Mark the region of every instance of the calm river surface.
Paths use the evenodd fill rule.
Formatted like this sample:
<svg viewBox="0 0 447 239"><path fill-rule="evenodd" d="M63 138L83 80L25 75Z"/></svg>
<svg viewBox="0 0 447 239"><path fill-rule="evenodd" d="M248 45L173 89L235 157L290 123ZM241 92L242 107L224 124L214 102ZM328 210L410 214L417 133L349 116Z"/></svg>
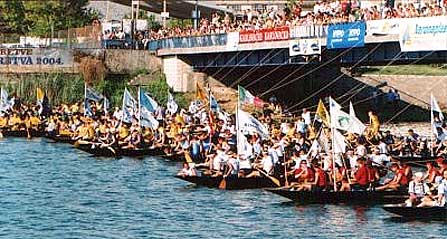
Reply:
<svg viewBox="0 0 447 239"><path fill-rule="evenodd" d="M195 187L172 177L179 168L178 164L151 157L140 160L125 158L118 160L94 158L67 145L50 143L43 139L9 139L0 140L0 238L212 238L392 238L406 237L419 238L447 238L447 224L440 222L403 222L394 219L379 207L370 208L328 205L298 206L278 196L259 190L235 191L222 191L200 187Z"/></svg>

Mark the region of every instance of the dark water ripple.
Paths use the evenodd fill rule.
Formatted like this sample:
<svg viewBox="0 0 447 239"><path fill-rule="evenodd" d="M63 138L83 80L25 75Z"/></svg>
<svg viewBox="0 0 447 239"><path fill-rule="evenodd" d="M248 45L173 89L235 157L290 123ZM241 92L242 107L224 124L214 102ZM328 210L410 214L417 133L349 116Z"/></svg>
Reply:
<svg viewBox="0 0 447 239"><path fill-rule="evenodd" d="M298 206L284 199L261 190L253 190L230 192L193 186L171 177L178 170L179 165L156 158L147 158L140 160L125 158L119 160L101 159L94 158L67 145L47 143L44 139L27 140L23 139L6 139L0 141L0 238L204 238L397 238L410 236L414 238L446 238L447 225L441 222L403 222L392 217L378 207L371 208L325 205Z"/></svg>

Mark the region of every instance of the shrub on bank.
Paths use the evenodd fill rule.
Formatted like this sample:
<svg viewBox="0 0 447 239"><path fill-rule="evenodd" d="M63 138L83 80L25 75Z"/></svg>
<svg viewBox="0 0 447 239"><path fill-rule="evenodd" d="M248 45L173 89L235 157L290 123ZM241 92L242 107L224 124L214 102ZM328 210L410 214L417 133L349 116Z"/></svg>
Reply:
<svg viewBox="0 0 447 239"><path fill-rule="evenodd" d="M82 101L84 97L84 78L79 74L46 73L44 74L29 74L12 77L9 77L7 81L3 81L0 85L8 91L9 95L19 97L25 103L36 103L36 88L39 87L45 91L49 99L51 104L56 105L67 103L69 104ZM122 103L122 97L126 86L137 100L137 86L127 84L134 75L107 75L103 80L96 82L91 86L98 92L104 95L110 100L111 106L116 106L120 107ZM163 74L158 73L153 75L151 80L146 84L142 86L144 90L150 93L159 104L165 106L167 102L169 87ZM180 107L184 107L189 104L182 93L173 94Z"/></svg>

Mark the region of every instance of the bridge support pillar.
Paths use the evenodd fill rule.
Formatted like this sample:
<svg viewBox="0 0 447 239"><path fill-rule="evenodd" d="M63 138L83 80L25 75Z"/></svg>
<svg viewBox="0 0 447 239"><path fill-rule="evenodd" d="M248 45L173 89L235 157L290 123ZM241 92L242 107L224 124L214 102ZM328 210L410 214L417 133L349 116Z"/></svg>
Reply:
<svg viewBox="0 0 447 239"><path fill-rule="evenodd" d="M202 73L197 72L193 72L193 68L181 59L174 56L163 57L163 73L165 74L168 85L176 92L190 92L195 91L195 87L197 80L202 82L206 79L206 75Z"/></svg>

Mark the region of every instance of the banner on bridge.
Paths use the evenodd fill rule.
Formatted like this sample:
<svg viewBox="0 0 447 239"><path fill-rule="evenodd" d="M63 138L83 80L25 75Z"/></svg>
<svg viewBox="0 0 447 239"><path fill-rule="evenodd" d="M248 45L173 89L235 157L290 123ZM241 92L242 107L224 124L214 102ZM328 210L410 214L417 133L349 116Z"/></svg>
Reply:
<svg viewBox="0 0 447 239"><path fill-rule="evenodd" d="M316 38L312 39L302 39L290 40L289 43L289 56L295 56L300 55L304 56L315 55L320 55L321 53L321 40Z"/></svg>
<svg viewBox="0 0 447 239"><path fill-rule="evenodd" d="M327 36L328 26L326 25L304 25L302 26L294 26L290 28L290 37L291 39L300 38L320 38L325 37Z"/></svg>
<svg viewBox="0 0 447 239"><path fill-rule="evenodd" d="M71 52L67 50L55 49L33 48L0 48L0 67L11 66L50 66L71 67L73 64L73 56Z"/></svg>
<svg viewBox="0 0 447 239"><path fill-rule="evenodd" d="M329 25L328 31L327 44L327 48L330 49L351 48L354 47L363 47L365 42L365 34L366 26L365 22L358 22L339 24Z"/></svg>
<svg viewBox="0 0 447 239"><path fill-rule="evenodd" d="M444 17L426 17L422 18L408 19L400 25L399 41L401 50L403 52L428 51L443 51L447 50L447 17L443 16Z"/></svg>
<svg viewBox="0 0 447 239"><path fill-rule="evenodd" d="M290 32L289 27L281 27L277 28L268 29L250 30L243 30L239 32L239 43L250 43L261 42L276 41L289 40Z"/></svg>
<svg viewBox="0 0 447 239"><path fill-rule="evenodd" d="M390 35L398 35L400 30L399 31L401 22L408 20L406 19L399 19L397 18L395 19L372 20L366 22L367 27L366 31L368 36L369 35L373 36Z"/></svg>

